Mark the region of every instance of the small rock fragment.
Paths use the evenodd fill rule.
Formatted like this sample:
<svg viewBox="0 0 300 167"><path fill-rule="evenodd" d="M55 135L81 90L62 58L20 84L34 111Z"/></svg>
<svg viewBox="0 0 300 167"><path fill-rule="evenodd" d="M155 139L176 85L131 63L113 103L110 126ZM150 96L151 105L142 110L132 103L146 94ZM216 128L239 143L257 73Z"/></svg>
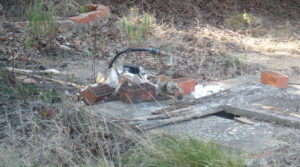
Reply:
<svg viewBox="0 0 300 167"><path fill-rule="evenodd" d="M23 80L22 83L27 84L33 84L33 85L37 84L37 81L31 78L27 78Z"/></svg>
<svg viewBox="0 0 300 167"><path fill-rule="evenodd" d="M43 71L44 73L55 74L59 74L61 72L55 69L48 69Z"/></svg>

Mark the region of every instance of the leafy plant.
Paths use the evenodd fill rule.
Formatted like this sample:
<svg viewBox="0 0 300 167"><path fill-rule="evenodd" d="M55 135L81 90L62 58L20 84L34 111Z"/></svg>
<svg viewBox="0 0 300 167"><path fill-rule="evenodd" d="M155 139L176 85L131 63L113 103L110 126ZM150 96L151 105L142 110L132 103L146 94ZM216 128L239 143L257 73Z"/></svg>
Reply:
<svg viewBox="0 0 300 167"><path fill-rule="evenodd" d="M32 96L36 94L37 94L37 87L35 85L23 84L18 84L15 91L16 91L16 94L23 99L27 99L27 98Z"/></svg>
<svg viewBox="0 0 300 167"><path fill-rule="evenodd" d="M24 41L24 48L27 49L31 48L32 44L32 39L30 38L26 38Z"/></svg>
<svg viewBox="0 0 300 167"><path fill-rule="evenodd" d="M51 104L56 103L61 101L61 98L58 93L54 90L50 89L50 90L43 92L40 93L39 97L42 101L51 103L53 103Z"/></svg>
<svg viewBox="0 0 300 167"><path fill-rule="evenodd" d="M29 20L29 25L31 29L31 33L34 39L35 38L39 38L46 37L49 39L54 38L57 30L57 27L55 21L55 9L52 3L46 3L45 4L43 0L35 0L29 7L26 11L26 15L28 22Z"/></svg>
<svg viewBox="0 0 300 167"><path fill-rule="evenodd" d="M81 13L85 13L89 12L89 10L86 6L82 6L82 8L81 6L79 12Z"/></svg>
<svg viewBox="0 0 300 167"><path fill-rule="evenodd" d="M141 15L139 14L137 9L135 8L131 8L130 11L129 15L127 17L123 17L120 21L121 23L121 27L127 37L132 40L139 41L146 38L149 34L152 28L153 22L153 17L146 13L144 13Z"/></svg>
<svg viewBox="0 0 300 167"><path fill-rule="evenodd" d="M240 66L242 64L240 60L238 58L230 56L226 56L224 59L224 65L227 67L233 67Z"/></svg>

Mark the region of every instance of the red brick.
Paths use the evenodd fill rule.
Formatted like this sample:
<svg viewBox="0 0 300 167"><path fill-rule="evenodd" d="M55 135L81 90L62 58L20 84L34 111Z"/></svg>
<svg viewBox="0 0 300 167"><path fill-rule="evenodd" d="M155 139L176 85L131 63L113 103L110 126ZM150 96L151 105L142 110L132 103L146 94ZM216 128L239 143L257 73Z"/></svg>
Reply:
<svg viewBox="0 0 300 167"><path fill-rule="evenodd" d="M152 85L148 83L143 83L143 84L131 86L122 86L119 91L120 97L121 100L126 103L137 103L154 100L154 98L156 94L155 87Z"/></svg>
<svg viewBox="0 0 300 167"><path fill-rule="evenodd" d="M90 19L88 17L82 16L73 16L75 17L70 17L68 18L78 24L86 24L90 22Z"/></svg>
<svg viewBox="0 0 300 167"><path fill-rule="evenodd" d="M95 14L97 18L102 18L107 15L107 12L103 10L99 10L95 11Z"/></svg>
<svg viewBox="0 0 300 167"><path fill-rule="evenodd" d="M79 16L70 17L69 19L73 21L78 24L87 24L95 20L96 19L102 18L109 15L110 13L109 7L108 6L104 6L100 4L88 4L86 7L88 8L90 12L80 14Z"/></svg>
<svg viewBox="0 0 300 167"><path fill-rule="evenodd" d="M92 105L108 96L112 95L114 91L114 88L109 87L109 86L104 84L100 84L100 85L92 87L89 87L80 92L81 96L85 98L85 102L89 104L90 105Z"/></svg>
<svg viewBox="0 0 300 167"><path fill-rule="evenodd" d="M195 89L196 81L194 79L190 78L180 78L172 80L174 81L178 84L181 89L182 92L180 93L186 95L188 94L191 94Z"/></svg>
<svg viewBox="0 0 300 167"><path fill-rule="evenodd" d="M261 72L261 83L266 84L279 88L287 88L288 86L288 76L285 75L275 71L265 71Z"/></svg>

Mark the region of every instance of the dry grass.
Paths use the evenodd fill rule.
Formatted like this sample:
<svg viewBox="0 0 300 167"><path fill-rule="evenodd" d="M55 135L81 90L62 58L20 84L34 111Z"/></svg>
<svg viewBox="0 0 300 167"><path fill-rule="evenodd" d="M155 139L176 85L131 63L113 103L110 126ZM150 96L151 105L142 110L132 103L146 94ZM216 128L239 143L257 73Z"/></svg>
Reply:
<svg viewBox="0 0 300 167"><path fill-rule="evenodd" d="M192 137L180 138L172 136L166 135L160 135L157 139L153 141L153 149L145 148L143 143L129 151L129 155L124 157L126 158L123 160L129 162L129 166L141 166L164 167L172 167L176 166L193 167L197 166L198 167L242 167L246 165L243 158L237 155L237 153L230 153L223 150L219 144L213 143L206 143L196 138Z"/></svg>
<svg viewBox="0 0 300 167"><path fill-rule="evenodd" d="M0 166L97 166L114 166L120 160L120 154L126 150L132 143L130 136L130 129L123 129L107 121L102 117L84 109L79 104L69 103L61 103L50 106L57 108L54 120L39 113L48 105L35 100L28 105L22 103L22 107L1 115L1 122L6 119L6 125L4 128L5 137L1 139L0 150L1 154L0 159ZM125 130L127 135L122 134Z"/></svg>
<svg viewBox="0 0 300 167"><path fill-rule="evenodd" d="M241 75L256 74L262 66L244 64L242 56L232 56L236 53L246 54L256 64L259 58L278 57L287 57L287 62L279 61L279 65L275 64L274 66L289 66L298 62L300 49L299 38L299 25L291 24L287 22L280 27L276 27L265 19L260 23L261 27L242 27L242 31L236 32L222 27L222 21L231 15L218 16L213 14L218 12L205 12L219 5L220 10L225 6L211 2L200 4L201 10L190 1L186 3L179 1L155 1L151 4L137 2L125 2L136 5L157 17L157 23L148 36L140 45L148 47L160 48L173 54L177 70L200 81L207 81L231 78ZM26 103L24 108L23 99L14 101L17 103L11 103L9 110L5 114L1 113L0 121L6 124L4 132L6 137L0 140L0 166L122 166L121 154L131 146L132 142L138 142L143 143L143 147L153 151L158 151L152 141L142 134L137 135L134 131L111 122L74 102L70 99L65 99L63 103L53 104L46 104L38 100L34 100ZM130 46L130 41L121 35L118 24L119 17L113 15L105 25L98 30L101 34L101 51L95 54L101 55L102 60L107 56L109 60L114 55L116 50L121 50ZM160 66L158 57L148 57L142 54L127 58L134 63L140 63L145 67L156 71ZM78 46L73 46L78 50L92 50L93 38L91 32L82 32L74 40L80 41ZM55 120L42 117L37 109L40 105L56 107L57 111ZM112 6L120 15L125 14L117 5L122 3L113 1L117 4ZM69 10L77 10L78 4L71 0ZM17 54L20 48L15 47L13 51L8 54ZM170 154L171 158L175 158L180 154ZM137 152L134 156L138 159L141 152ZM170 160L162 156L160 160ZM124 6L126 11L129 6ZM255 58L253 53L258 54ZM6 96L1 99L6 100Z"/></svg>
<svg viewBox="0 0 300 167"><path fill-rule="evenodd" d="M5 136L0 141L0 167L19 166L29 167L36 166L86 166L90 167L97 166L105 167L124 166L148 166L152 164L155 166L169 166L175 163L174 158L181 157L181 162L185 162L189 166L193 166L193 164L210 164L210 166L219 166L222 164L229 166L240 166L244 163L242 159L229 156L226 155L217 144L210 144L204 143L197 139L190 138L187 140L178 140L174 137L170 136L161 136L160 140L165 142L157 142L157 137L142 133L138 133L125 124L113 123L102 116L82 106L78 103L73 103L69 98L60 103L50 104L42 103L38 100L20 103L16 104L19 108L1 115L0 122L6 121L5 125L2 130ZM39 110L43 110L50 106L57 109L55 112L55 119L46 115L41 115ZM184 156L187 153L193 155L192 158ZM208 150L212 154L205 154ZM153 160L150 164L144 162L151 162L147 160Z"/></svg>

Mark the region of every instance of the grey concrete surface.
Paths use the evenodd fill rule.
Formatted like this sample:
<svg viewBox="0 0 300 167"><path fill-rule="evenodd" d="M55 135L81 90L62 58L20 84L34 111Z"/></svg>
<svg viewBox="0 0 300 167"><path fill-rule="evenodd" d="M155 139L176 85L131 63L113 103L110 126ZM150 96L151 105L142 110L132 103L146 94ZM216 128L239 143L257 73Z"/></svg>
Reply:
<svg viewBox="0 0 300 167"><path fill-rule="evenodd" d="M181 137L190 136L195 136L207 141L215 141L225 146L239 150L253 156L254 161L258 161L260 165L264 166L270 158L277 159L271 156L278 150L285 148L290 145L300 148L300 108L300 86L296 85L290 85L288 89L279 89L258 83L258 76L252 76L248 77L243 77L216 83L228 89L227 91L215 95L211 98L206 98L200 99L192 105L187 106L183 109L191 110L200 113L205 112L209 109L220 106L224 110L229 113L233 113L247 118L255 123L254 125L249 125L238 122L235 120L212 115L206 117L179 122L165 126L150 130L149 133L173 133ZM119 101L96 105L87 107L93 112L96 112L111 118L131 119L141 117L150 116L151 112L163 108L167 108L177 101L171 100L143 103L137 104L125 104ZM142 122L154 124L164 120L147 120ZM267 152L271 154L263 154Z"/></svg>

